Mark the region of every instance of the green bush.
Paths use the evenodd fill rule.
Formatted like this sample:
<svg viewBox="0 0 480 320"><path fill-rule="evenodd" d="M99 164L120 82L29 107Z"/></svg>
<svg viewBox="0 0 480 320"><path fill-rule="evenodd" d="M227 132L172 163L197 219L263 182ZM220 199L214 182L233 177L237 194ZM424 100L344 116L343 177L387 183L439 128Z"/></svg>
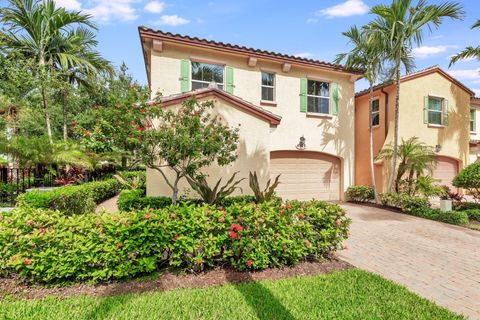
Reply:
<svg viewBox="0 0 480 320"><path fill-rule="evenodd" d="M407 213L410 213L431 207L428 198L422 197L412 196L402 193L397 193L391 192L393 193L383 193L379 195L382 205L391 207L398 208Z"/></svg>
<svg viewBox="0 0 480 320"><path fill-rule="evenodd" d="M373 188L374 187L361 185L359 186L352 186L347 188L347 197L349 201L360 202L369 202L375 200L375 194Z"/></svg>
<svg viewBox="0 0 480 320"><path fill-rule="evenodd" d="M338 205L318 201L300 202L285 202L287 203L235 204L225 208L205 205L201 206L182 204L158 210L148 209L110 214L90 214L66 216L58 211L22 207L4 214L0 221L0 272L5 276L19 275L29 282L50 283L69 281L101 281L129 277L154 271L167 266L175 267L188 271L198 271L217 266L231 267L237 270L250 270L294 264L303 260L325 256L338 248L347 236L350 221Z"/></svg>
<svg viewBox="0 0 480 320"><path fill-rule="evenodd" d="M466 189L471 194L477 199L480 198L480 163L473 163L462 170L454 179L452 183L455 187Z"/></svg>
<svg viewBox="0 0 480 320"><path fill-rule="evenodd" d="M469 223L469 218L466 211L448 211L446 212L440 212L438 216L438 221L440 221L451 224L458 225L465 225Z"/></svg>
<svg viewBox="0 0 480 320"><path fill-rule="evenodd" d="M17 197L17 206L21 207L28 206L35 208L42 208L58 210L68 215L75 214L82 214L93 211L96 204L114 196L119 191L119 184L114 178L109 180L89 182L79 185L67 186L58 188L51 191L42 191L35 190L23 194Z"/></svg>
<svg viewBox="0 0 480 320"><path fill-rule="evenodd" d="M467 202L455 201L457 202L453 202L453 206L454 210L458 211L474 209L480 209L480 203L474 202Z"/></svg>
<svg viewBox="0 0 480 320"><path fill-rule="evenodd" d="M131 182L136 179L138 179L140 183L139 187L138 188L142 190L146 190L146 171L119 171L118 173L125 179L129 182Z"/></svg>
<svg viewBox="0 0 480 320"><path fill-rule="evenodd" d="M480 209L467 209L469 210L464 210L461 212L465 212L470 220L474 220L480 222Z"/></svg>

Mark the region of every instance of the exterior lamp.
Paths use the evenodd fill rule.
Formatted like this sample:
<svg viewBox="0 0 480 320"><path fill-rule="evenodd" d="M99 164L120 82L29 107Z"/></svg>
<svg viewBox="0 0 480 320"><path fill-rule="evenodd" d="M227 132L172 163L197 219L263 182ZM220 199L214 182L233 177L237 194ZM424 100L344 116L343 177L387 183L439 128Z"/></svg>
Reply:
<svg viewBox="0 0 480 320"><path fill-rule="evenodd" d="M437 144L435 147L435 152L438 153L441 151L442 147L441 145Z"/></svg>
<svg viewBox="0 0 480 320"><path fill-rule="evenodd" d="M299 142L296 146L297 149L299 150L303 150L307 147L306 146L305 140L306 140L304 136L301 136L299 140Z"/></svg>

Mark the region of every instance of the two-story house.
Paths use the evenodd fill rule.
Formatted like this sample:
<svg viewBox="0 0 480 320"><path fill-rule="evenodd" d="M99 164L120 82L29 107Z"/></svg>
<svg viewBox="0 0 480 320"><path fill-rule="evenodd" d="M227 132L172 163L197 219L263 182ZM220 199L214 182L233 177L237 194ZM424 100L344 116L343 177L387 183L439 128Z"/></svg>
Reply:
<svg viewBox="0 0 480 320"><path fill-rule="evenodd" d="M443 185L451 186L451 182L461 169L471 162L470 149L469 145L471 136L472 125L469 121L471 114L471 100L475 93L437 66L401 77L400 87L401 96L399 108L399 141L415 136L421 141L434 148L436 154L437 165L433 172L433 177L440 180ZM374 98L372 115L373 119L373 147L375 156L387 144L393 145L395 110L396 84L388 82L374 87ZM356 147L355 152L355 184L360 185L371 185L369 146L369 90L356 93L355 112ZM378 190L386 191L391 166L390 162L377 162L375 164L375 177Z"/></svg>
<svg viewBox="0 0 480 320"><path fill-rule="evenodd" d="M221 177L228 179L233 172L240 171L241 177L248 177L248 171L257 171L263 184L271 177L281 174L277 195L287 199L309 199L342 200L347 187L354 184L355 131L354 126L354 83L361 75L360 71L350 71L339 65L225 43L168 33L140 27L139 31L148 79L153 96L160 92L163 96L162 107L176 107L194 95L199 100L215 100L215 110L230 126L239 128L240 140L238 158L233 164L222 167L213 166L208 169L209 181L215 181ZM160 175L152 170L147 170L147 195L171 195L170 191ZM244 193L250 193L247 179L241 185ZM188 188L187 181L183 181L180 190Z"/></svg>
<svg viewBox="0 0 480 320"><path fill-rule="evenodd" d="M480 161L480 98L472 97L470 105L470 120L469 124L470 132L470 163L474 163Z"/></svg>

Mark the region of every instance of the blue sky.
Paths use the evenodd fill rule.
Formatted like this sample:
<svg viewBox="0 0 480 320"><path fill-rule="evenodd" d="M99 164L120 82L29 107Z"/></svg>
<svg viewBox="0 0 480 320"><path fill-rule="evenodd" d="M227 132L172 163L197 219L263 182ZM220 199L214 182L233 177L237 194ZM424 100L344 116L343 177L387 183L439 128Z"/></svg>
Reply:
<svg viewBox="0 0 480 320"><path fill-rule="evenodd" d="M56 0L57 4L73 10L82 10L92 14L99 28L98 37L100 50L105 57L117 65L124 61L129 67L132 74L142 83L146 83L146 77L137 28L141 24L152 28L262 49L297 55L327 61L333 60L336 54L348 50L345 38L340 34L354 24L360 26L369 22L373 18L368 13L369 8L377 4L387 3L391 0L325 0L311 1L303 0L291 1L245 0L241 1L157 0ZM480 16L479 0L461 1L467 14L464 21L455 21L445 20L441 27L425 37L423 46L414 50L417 69L433 65L439 65L480 95L480 61L461 61L448 70L449 56L469 45L479 45L480 29L470 31L470 27ZM357 90L364 89L365 83L357 83ZM430 0L429 3L440 3L444 0Z"/></svg>

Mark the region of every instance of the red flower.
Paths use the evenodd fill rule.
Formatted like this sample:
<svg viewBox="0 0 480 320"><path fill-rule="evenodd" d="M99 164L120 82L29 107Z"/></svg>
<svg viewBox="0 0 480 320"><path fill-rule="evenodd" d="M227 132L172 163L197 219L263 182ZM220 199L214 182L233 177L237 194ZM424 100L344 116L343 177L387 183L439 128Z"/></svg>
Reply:
<svg viewBox="0 0 480 320"><path fill-rule="evenodd" d="M236 234L232 229L229 233L229 235L231 239L235 239L236 238Z"/></svg>
<svg viewBox="0 0 480 320"><path fill-rule="evenodd" d="M119 248L123 247L123 243L119 242L116 244L117 249L118 248Z"/></svg>
<svg viewBox="0 0 480 320"><path fill-rule="evenodd" d="M338 219L336 221L335 219L335 223L338 227L339 226L342 224L342 221Z"/></svg>
<svg viewBox="0 0 480 320"><path fill-rule="evenodd" d="M220 205L217 209L217 210L222 211L223 209Z"/></svg>
<svg viewBox="0 0 480 320"><path fill-rule="evenodd" d="M144 216L143 216L145 220L149 220L151 216L148 214L144 214Z"/></svg>
<svg viewBox="0 0 480 320"><path fill-rule="evenodd" d="M101 222L99 221L97 221L95 225L97 228L101 225Z"/></svg>
<svg viewBox="0 0 480 320"><path fill-rule="evenodd" d="M179 235L175 235L173 239L176 240L177 240L181 237Z"/></svg>
<svg viewBox="0 0 480 320"><path fill-rule="evenodd" d="M236 231L238 232L242 230L242 227L238 224L235 223L231 225L230 228L231 231Z"/></svg>
<svg viewBox="0 0 480 320"><path fill-rule="evenodd" d="M308 247L310 246L310 241L309 240L305 240L304 244L307 248Z"/></svg>
<svg viewBox="0 0 480 320"><path fill-rule="evenodd" d="M140 141L142 141L142 138L140 137L136 138Z"/></svg>
<svg viewBox="0 0 480 320"><path fill-rule="evenodd" d="M149 209L151 213L152 212L154 211L154 208L151 208Z"/></svg>
<svg viewBox="0 0 480 320"><path fill-rule="evenodd" d="M28 220L27 219L26 224L31 226L33 223L33 221L32 220Z"/></svg>
<svg viewBox="0 0 480 320"><path fill-rule="evenodd" d="M248 260L247 260L245 264L247 266L245 267L249 267L252 263L252 260L250 259Z"/></svg>
<svg viewBox="0 0 480 320"><path fill-rule="evenodd" d="M144 113L145 111L145 109L140 109L140 113Z"/></svg>
<svg viewBox="0 0 480 320"><path fill-rule="evenodd" d="M46 230L45 231L45 227L44 229L43 227L39 229L39 234L42 235L44 234Z"/></svg>
<svg viewBox="0 0 480 320"><path fill-rule="evenodd" d="M293 207L291 205L287 205L286 207L287 209L291 209Z"/></svg>
<svg viewBox="0 0 480 320"><path fill-rule="evenodd" d="M134 122L133 120L131 123L132 126L135 126L136 124L135 120Z"/></svg>
<svg viewBox="0 0 480 320"><path fill-rule="evenodd" d="M31 260L26 258L26 259L23 260L23 264L25 265L29 265L33 262Z"/></svg>
<svg viewBox="0 0 480 320"><path fill-rule="evenodd" d="M131 134L130 133L129 138L132 138L135 137Z"/></svg>
<svg viewBox="0 0 480 320"><path fill-rule="evenodd" d="M223 218L220 218L219 217L218 222L223 223L224 221L224 219Z"/></svg>
<svg viewBox="0 0 480 320"><path fill-rule="evenodd" d="M175 219L177 217L176 213L173 213L169 216L173 219Z"/></svg>

